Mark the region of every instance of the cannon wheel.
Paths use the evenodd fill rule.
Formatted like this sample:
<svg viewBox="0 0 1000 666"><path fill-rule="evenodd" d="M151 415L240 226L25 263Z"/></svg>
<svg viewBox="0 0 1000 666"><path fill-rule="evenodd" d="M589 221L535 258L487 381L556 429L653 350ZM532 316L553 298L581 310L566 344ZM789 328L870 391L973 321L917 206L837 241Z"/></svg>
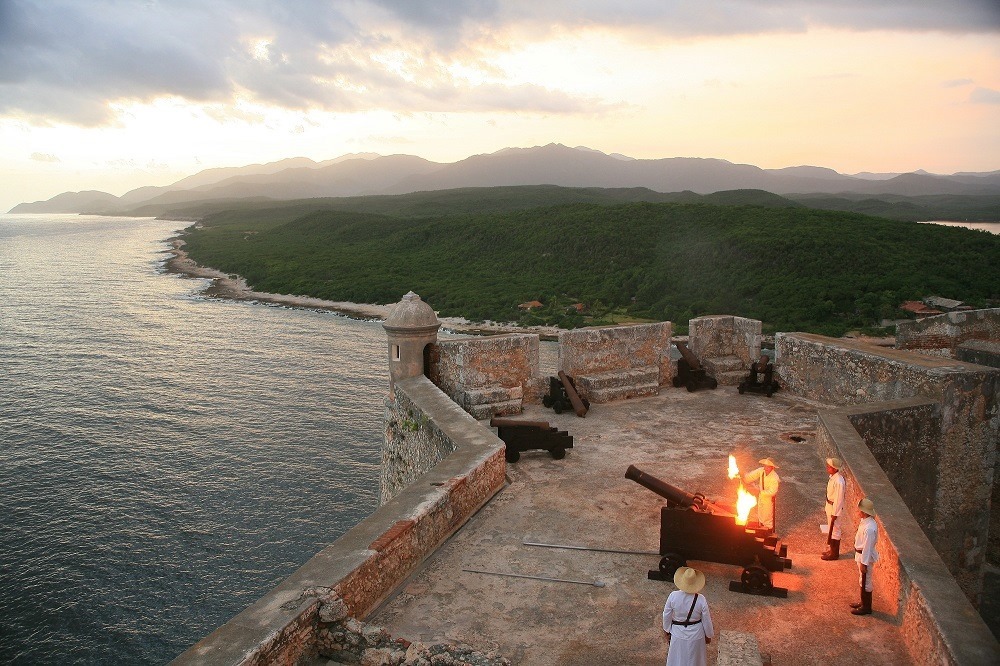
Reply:
<svg viewBox="0 0 1000 666"><path fill-rule="evenodd" d="M682 383L679 377L680 376L674 376L672 379L673 386L676 388L680 387Z"/></svg>
<svg viewBox="0 0 1000 666"><path fill-rule="evenodd" d="M565 457L566 452L565 448L561 447L555 447L550 451L552 458L557 460L562 459Z"/></svg>
<svg viewBox="0 0 1000 666"><path fill-rule="evenodd" d="M766 391L766 395L767 397L771 397L775 389L774 385L773 384L769 384Z"/></svg>
<svg viewBox="0 0 1000 666"><path fill-rule="evenodd" d="M753 565L744 568L741 578L742 585L745 592L760 595L765 595L771 592L772 586L770 573L764 568L758 565Z"/></svg>
<svg viewBox="0 0 1000 666"><path fill-rule="evenodd" d="M744 394L746 386L746 382L741 382L738 386L738 393L740 394Z"/></svg>
<svg viewBox="0 0 1000 666"><path fill-rule="evenodd" d="M695 381L690 379L687 383L686 387L688 392L693 392L697 389L697 385Z"/></svg>
<svg viewBox="0 0 1000 666"><path fill-rule="evenodd" d="M717 388L718 384L717 380L714 378L710 378L710 388L714 390L715 389Z"/></svg>
<svg viewBox="0 0 1000 666"><path fill-rule="evenodd" d="M560 414L564 411L564 407L561 401L556 400L552 406L553 409L556 414Z"/></svg>
<svg viewBox="0 0 1000 666"><path fill-rule="evenodd" d="M513 463L518 461L520 457L520 452L517 450L508 446L505 452L505 460L510 463Z"/></svg>
<svg viewBox="0 0 1000 666"><path fill-rule="evenodd" d="M547 394L542 398L543 405L547 408L552 408L554 401L554 399L551 395Z"/></svg>
<svg viewBox="0 0 1000 666"><path fill-rule="evenodd" d="M659 572L671 580L678 568L686 565L686 560L679 554L671 552L662 557L659 564Z"/></svg>

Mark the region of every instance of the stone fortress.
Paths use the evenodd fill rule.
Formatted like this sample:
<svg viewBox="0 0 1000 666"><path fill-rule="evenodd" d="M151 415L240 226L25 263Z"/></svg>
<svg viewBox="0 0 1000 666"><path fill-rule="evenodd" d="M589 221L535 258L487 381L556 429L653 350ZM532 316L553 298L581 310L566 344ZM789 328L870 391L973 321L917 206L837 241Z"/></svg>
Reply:
<svg viewBox="0 0 1000 666"><path fill-rule="evenodd" d="M1000 664L1000 646L979 614L986 561L1000 562L1000 510L991 514L1000 427L1000 309L950 313L898 326L896 349L802 333L777 333L773 360L782 395L809 406L815 413L812 460L834 455L844 460L850 508L866 495L878 506L881 560L875 570L876 600L906 659L919 664ZM530 334L438 339L439 322L432 308L411 291L385 320L389 374L381 480L382 506L261 599L178 657L176 664L360 663L365 664L511 664L500 649L455 642L421 643L367 622L478 512L512 491L504 444L489 426L491 416L515 416L539 408L549 380L540 370L540 337ZM573 377L582 395L595 405L622 406L673 390L672 326L671 322L564 330L558 337L558 369ZM734 387L761 353L761 322L733 316L695 318L689 322L689 348L720 382L718 401L739 401ZM754 637L721 634L715 663L763 663Z"/></svg>

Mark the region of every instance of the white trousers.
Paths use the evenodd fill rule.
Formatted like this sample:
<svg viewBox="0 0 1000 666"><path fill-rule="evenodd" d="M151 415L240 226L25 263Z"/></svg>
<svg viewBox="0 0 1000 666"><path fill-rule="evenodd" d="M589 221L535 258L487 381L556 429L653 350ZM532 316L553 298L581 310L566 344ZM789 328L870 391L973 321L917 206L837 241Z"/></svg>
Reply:
<svg viewBox="0 0 1000 666"><path fill-rule="evenodd" d="M840 541L842 537L841 526L842 517L838 516L833 528L831 539ZM825 508L827 518L828 532L829 534L829 527L831 516L832 518L833 505L826 503Z"/></svg>

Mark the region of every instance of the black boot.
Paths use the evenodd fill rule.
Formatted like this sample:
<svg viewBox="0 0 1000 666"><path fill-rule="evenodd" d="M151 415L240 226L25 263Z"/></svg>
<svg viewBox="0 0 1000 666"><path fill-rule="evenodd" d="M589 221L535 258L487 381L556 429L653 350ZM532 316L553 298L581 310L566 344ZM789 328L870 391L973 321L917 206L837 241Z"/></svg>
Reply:
<svg viewBox="0 0 1000 666"><path fill-rule="evenodd" d="M835 560L839 559L840 540L830 540L827 551L820 555L822 560Z"/></svg>
<svg viewBox="0 0 1000 666"><path fill-rule="evenodd" d="M852 614L857 615L867 615L872 614L872 593L863 591L861 593L862 601L860 607L851 611Z"/></svg>

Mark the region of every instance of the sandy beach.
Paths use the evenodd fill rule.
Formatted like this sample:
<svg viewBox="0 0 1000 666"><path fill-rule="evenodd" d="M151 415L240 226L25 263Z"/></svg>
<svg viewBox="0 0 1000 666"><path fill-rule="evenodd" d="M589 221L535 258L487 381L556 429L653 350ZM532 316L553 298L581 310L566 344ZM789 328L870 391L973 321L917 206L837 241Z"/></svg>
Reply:
<svg viewBox="0 0 1000 666"><path fill-rule="evenodd" d="M202 292L207 297L268 303L290 307L314 309L335 312L351 318L367 320L385 320L394 304L387 305L332 301L304 296L277 294L254 291L241 277L228 274L213 268L201 266L191 259L184 249L185 240L173 237L170 241L170 257L165 264L166 272L212 280L211 284ZM442 329L458 333L481 335L494 335L514 333L537 333L542 339L555 340L562 329L555 327L520 327L514 324L489 322L472 322L458 317L441 317Z"/></svg>

